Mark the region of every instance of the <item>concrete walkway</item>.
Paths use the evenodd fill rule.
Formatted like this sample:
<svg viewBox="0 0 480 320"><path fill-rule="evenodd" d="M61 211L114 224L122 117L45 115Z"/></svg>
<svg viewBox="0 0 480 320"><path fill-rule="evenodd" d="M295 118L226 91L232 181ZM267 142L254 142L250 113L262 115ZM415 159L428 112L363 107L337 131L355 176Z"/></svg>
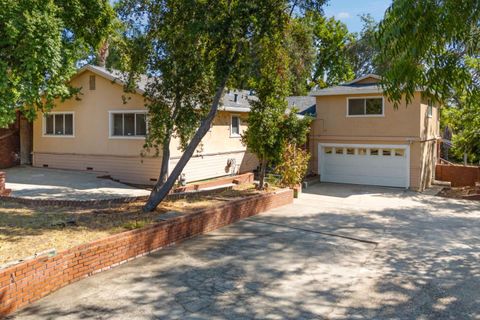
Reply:
<svg viewBox="0 0 480 320"><path fill-rule="evenodd" d="M66 287L20 312L14 319L278 319L480 319L480 203L451 200L392 189L328 184L321 184L313 187L292 205L280 208L158 252Z"/></svg>
<svg viewBox="0 0 480 320"><path fill-rule="evenodd" d="M34 199L76 200L91 200L108 199L124 197L131 197L148 195L149 191L135 188L107 179L101 179L97 178L100 174L91 172L42 168L38 168L29 166L19 166L8 169L1 170L6 172L7 176L6 188L12 189L12 196Z"/></svg>

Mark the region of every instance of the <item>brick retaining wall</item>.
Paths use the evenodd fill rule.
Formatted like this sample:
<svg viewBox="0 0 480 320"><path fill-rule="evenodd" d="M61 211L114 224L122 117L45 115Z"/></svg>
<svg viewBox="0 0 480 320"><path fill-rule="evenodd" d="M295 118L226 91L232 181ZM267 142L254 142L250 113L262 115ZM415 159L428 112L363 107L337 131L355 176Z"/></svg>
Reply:
<svg viewBox="0 0 480 320"><path fill-rule="evenodd" d="M187 215L173 218L163 222L144 228L120 233L91 243L78 246L60 253L54 257L42 256L5 269L0 271L0 317L4 316L43 297L64 286L99 272L104 271L133 259L199 234L205 233L268 210L288 204L293 202L293 190L281 190L273 193L253 196L244 199L236 200L214 208L209 208Z"/></svg>
<svg viewBox="0 0 480 320"><path fill-rule="evenodd" d="M476 166L450 165L438 164L436 165L435 178L436 180L445 181L451 182L451 187L475 186L475 182L480 182L480 167Z"/></svg>

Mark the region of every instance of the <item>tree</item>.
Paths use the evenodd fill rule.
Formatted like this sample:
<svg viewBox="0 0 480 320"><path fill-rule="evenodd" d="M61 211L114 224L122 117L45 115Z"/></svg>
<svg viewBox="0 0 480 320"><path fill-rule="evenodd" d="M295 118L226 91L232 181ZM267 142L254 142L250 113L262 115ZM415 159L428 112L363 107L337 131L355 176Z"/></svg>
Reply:
<svg viewBox="0 0 480 320"><path fill-rule="evenodd" d="M281 31L276 38L266 38L261 41L255 51L258 65L257 73L253 75L251 84L256 93L257 100L253 100L248 120L248 127L242 138L250 151L256 154L260 161L259 182L259 189L263 189L264 185L267 166L279 163L287 141L292 144L303 144L307 137L310 121L306 118L299 118L294 110L287 113L288 104L285 97L289 94L290 61L291 57L283 43L285 38Z"/></svg>
<svg viewBox="0 0 480 320"><path fill-rule="evenodd" d="M354 40L354 36L348 30L345 24L333 18L328 19L317 12L309 12L303 20L304 23L308 25L312 29L315 52L315 59L313 71L309 85L310 88L317 86L321 88L327 87L353 79L354 75L353 68L349 53L349 46Z"/></svg>
<svg viewBox="0 0 480 320"><path fill-rule="evenodd" d="M461 98L457 101L452 101L450 107L442 109L442 114L441 121L443 127L448 126L453 132L453 147L452 151L457 161L463 161L464 154L467 154L468 161L472 163L476 163L480 161L480 104L476 103L467 103Z"/></svg>
<svg viewBox="0 0 480 320"><path fill-rule="evenodd" d="M148 71L152 80L147 89L147 105L149 112L151 130L148 136L147 145L158 146L166 158L162 159L162 163L168 162L169 146L165 139L175 133L183 142L183 154L169 175L163 163L159 178L144 208L145 212L153 210L167 195L204 136L208 131L215 116L225 87L234 73L243 72L239 67L247 57L251 44L265 37L270 37L279 30L283 30L288 19L287 14L294 7L301 11L315 6L319 1L301 1L295 6L289 2L272 0L258 1L221 0L213 1L184 1L125 0L121 2L120 11L122 19L131 28L127 34L128 41L144 44L139 46L140 50L134 50L129 59L130 79L135 80L141 71Z"/></svg>
<svg viewBox="0 0 480 320"><path fill-rule="evenodd" d="M350 63L352 67L352 70L356 77L359 77L370 73L382 75L385 69L378 59L380 51L380 47L376 38L376 36L378 29L378 24L371 15L367 14L361 16L361 18L363 25L361 32L357 34L354 34L354 39L349 44L347 49Z"/></svg>
<svg viewBox="0 0 480 320"><path fill-rule="evenodd" d="M94 52L102 41L108 34L111 21L114 13L107 0L74 0L70 1L54 0L43 1L37 0L0 0L0 127L7 125L15 120L15 112L19 110L32 121L39 110L46 112L53 108L55 99L66 99L77 91L68 84L71 77L75 72L78 61L86 58Z"/></svg>
<svg viewBox="0 0 480 320"><path fill-rule="evenodd" d="M397 105L404 96L409 103L417 89L422 87L424 96L448 105L453 99L455 108L453 120L457 131L453 139L455 152L467 152L478 159L479 145L480 65L480 7L477 0L467 0L463 1L447 0L442 1L428 0L415 1L411 0L396 0L387 11L385 18L381 23L377 37L381 48L380 61L389 66L384 75L383 85L385 92Z"/></svg>
<svg viewBox="0 0 480 320"><path fill-rule="evenodd" d="M480 85L480 25L480 7L477 0L466 0L462 1L450 0L437 1L433 0L395 0L387 11L384 19L381 23L377 37L381 49L380 62L389 66L384 75L383 86L386 94L397 104L404 97L410 103L416 90L422 87L425 91L425 95L444 102L453 96L465 96L466 104L478 104Z"/></svg>

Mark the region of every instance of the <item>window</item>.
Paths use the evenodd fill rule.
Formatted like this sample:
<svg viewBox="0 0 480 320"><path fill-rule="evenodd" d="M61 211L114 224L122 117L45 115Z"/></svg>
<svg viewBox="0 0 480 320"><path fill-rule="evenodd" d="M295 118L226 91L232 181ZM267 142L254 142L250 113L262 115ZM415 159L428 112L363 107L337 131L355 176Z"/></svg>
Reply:
<svg viewBox="0 0 480 320"><path fill-rule="evenodd" d="M383 115L383 98L347 98L348 104L347 116L379 116Z"/></svg>
<svg viewBox="0 0 480 320"><path fill-rule="evenodd" d="M332 154L332 148L330 147L325 147L324 150L325 150L325 154Z"/></svg>
<svg viewBox="0 0 480 320"><path fill-rule="evenodd" d="M346 154L349 155L354 155L355 153L355 149L353 148L347 148L346 150Z"/></svg>
<svg viewBox="0 0 480 320"><path fill-rule="evenodd" d="M403 157L405 153L405 149L395 149L394 151L394 155L396 156Z"/></svg>
<svg viewBox="0 0 480 320"><path fill-rule="evenodd" d="M112 137L145 137L147 133L147 125L146 112L124 112L126 113L113 112L111 115L111 120L110 131Z"/></svg>
<svg viewBox="0 0 480 320"><path fill-rule="evenodd" d="M391 150L389 149L383 149L382 151L382 155L385 156L391 156Z"/></svg>
<svg viewBox="0 0 480 320"><path fill-rule="evenodd" d="M427 112L427 117L431 118L433 115L433 104L431 100L428 101Z"/></svg>
<svg viewBox="0 0 480 320"><path fill-rule="evenodd" d="M335 148L335 152L336 154L340 154L340 155L344 154L343 150L344 152L343 148Z"/></svg>
<svg viewBox="0 0 480 320"><path fill-rule="evenodd" d="M74 122L73 111L68 113L51 113L44 116L44 136L63 136L72 137L74 134Z"/></svg>
<svg viewBox="0 0 480 320"><path fill-rule="evenodd" d="M236 137L240 136L240 117L238 116L232 116L231 119L231 130L230 134L232 137Z"/></svg>
<svg viewBox="0 0 480 320"><path fill-rule="evenodd" d="M359 152L356 154L361 155L366 155L367 153L367 149L363 148L359 148L357 152Z"/></svg>
<svg viewBox="0 0 480 320"><path fill-rule="evenodd" d="M370 149L370 155L376 156L379 155L379 149Z"/></svg>

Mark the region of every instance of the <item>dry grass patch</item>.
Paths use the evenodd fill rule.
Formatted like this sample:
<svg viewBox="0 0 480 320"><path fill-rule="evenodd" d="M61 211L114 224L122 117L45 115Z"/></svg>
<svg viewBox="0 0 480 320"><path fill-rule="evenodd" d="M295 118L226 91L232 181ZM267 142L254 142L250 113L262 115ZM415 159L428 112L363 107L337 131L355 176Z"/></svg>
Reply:
<svg viewBox="0 0 480 320"><path fill-rule="evenodd" d="M229 201L258 193L251 184L244 184L215 195L170 201L166 201L159 206L156 211L148 213L142 213L143 202L137 202L109 207L75 208L52 206L31 206L13 203L0 202L0 265L11 261L25 258L49 249L55 248L57 252L113 234L131 229L138 228L157 222L158 217L162 214L169 211L176 211L186 214L205 208L216 206Z"/></svg>

